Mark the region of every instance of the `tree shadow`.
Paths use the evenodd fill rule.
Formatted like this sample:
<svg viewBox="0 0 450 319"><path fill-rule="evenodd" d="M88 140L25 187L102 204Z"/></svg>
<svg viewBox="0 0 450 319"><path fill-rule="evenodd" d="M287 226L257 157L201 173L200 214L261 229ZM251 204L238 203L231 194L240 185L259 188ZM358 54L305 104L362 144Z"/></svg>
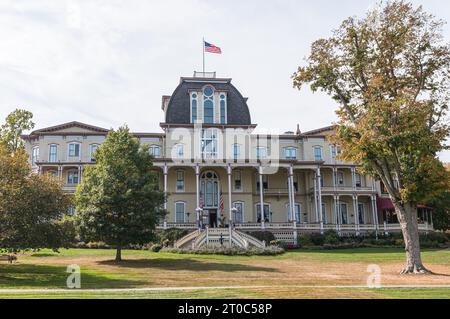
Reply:
<svg viewBox="0 0 450 319"><path fill-rule="evenodd" d="M275 268L253 266L241 264L223 263L215 263L199 261L192 259L187 259L183 258L177 259L172 259L156 258L154 259L134 259L124 260L120 262L117 262L113 260L99 261L99 264L130 268L155 268L174 271L180 270L197 271L222 271L226 272L245 271L277 272L279 270Z"/></svg>
<svg viewBox="0 0 450 319"><path fill-rule="evenodd" d="M66 266L60 266L40 265L20 264L16 264L7 265L0 265L0 288L67 288L67 279L70 274L66 272ZM84 270L81 268L81 288L129 288L144 285L141 282L114 278L110 276L102 275L90 270Z"/></svg>

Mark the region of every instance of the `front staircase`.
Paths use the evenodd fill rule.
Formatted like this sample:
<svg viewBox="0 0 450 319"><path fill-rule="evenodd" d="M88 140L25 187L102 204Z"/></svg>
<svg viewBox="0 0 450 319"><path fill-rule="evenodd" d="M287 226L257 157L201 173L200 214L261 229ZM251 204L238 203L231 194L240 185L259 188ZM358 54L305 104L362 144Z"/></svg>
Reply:
<svg viewBox="0 0 450 319"><path fill-rule="evenodd" d="M261 241L246 233L229 228L207 228L205 229L201 229L193 231L175 242L174 246L177 248L194 248L192 249L208 247L233 247L248 248L252 246L260 248L265 248L265 242Z"/></svg>

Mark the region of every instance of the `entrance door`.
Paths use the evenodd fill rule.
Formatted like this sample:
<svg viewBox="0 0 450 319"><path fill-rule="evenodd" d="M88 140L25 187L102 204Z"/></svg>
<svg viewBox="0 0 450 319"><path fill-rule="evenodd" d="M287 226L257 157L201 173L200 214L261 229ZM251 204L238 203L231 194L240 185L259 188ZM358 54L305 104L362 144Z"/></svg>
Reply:
<svg viewBox="0 0 450 319"><path fill-rule="evenodd" d="M209 209L209 226L213 228L216 227L217 227L217 210L215 209Z"/></svg>

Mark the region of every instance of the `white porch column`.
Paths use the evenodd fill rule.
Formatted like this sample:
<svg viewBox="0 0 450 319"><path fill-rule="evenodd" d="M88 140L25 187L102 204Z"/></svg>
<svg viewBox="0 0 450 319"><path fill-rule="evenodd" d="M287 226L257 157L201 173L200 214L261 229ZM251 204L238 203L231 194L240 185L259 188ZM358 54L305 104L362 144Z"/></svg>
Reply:
<svg viewBox="0 0 450 319"><path fill-rule="evenodd" d="M356 191L356 174L355 167L352 167L351 170L352 183L352 187L353 191Z"/></svg>
<svg viewBox="0 0 450 319"><path fill-rule="evenodd" d="M290 195L290 210L293 223L293 228L294 244L297 244L298 235L297 228L297 219L295 205L295 198L294 177L294 173L292 164L289 168L289 174L288 179ZM302 213L301 211L300 214Z"/></svg>
<svg viewBox="0 0 450 319"><path fill-rule="evenodd" d="M356 230L356 234L358 237L359 233L359 220L358 203L358 197L355 193L353 196L353 204L354 218L354 222Z"/></svg>
<svg viewBox="0 0 450 319"><path fill-rule="evenodd" d="M293 214L294 210L292 208L292 201L291 182L291 178L290 171L291 170L287 169L287 173L288 191L288 220L290 221L294 221Z"/></svg>
<svg viewBox="0 0 450 319"><path fill-rule="evenodd" d="M317 196L317 182L316 173L314 173L313 181L314 193L314 211L316 219L317 221L318 219L318 213Z"/></svg>
<svg viewBox="0 0 450 319"><path fill-rule="evenodd" d="M317 176L318 194L318 219L317 219L320 223L320 232L323 233L323 220L322 215L323 217L322 208L322 198L321 187L322 189L321 180L321 174L320 167L317 167Z"/></svg>
<svg viewBox="0 0 450 319"><path fill-rule="evenodd" d="M265 224L264 203L264 198L263 191L264 193L263 186L263 177L262 172L263 170L261 164L259 167L259 176L260 194L260 208L261 224L261 228L263 229L265 228Z"/></svg>
<svg viewBox="0 0 450 319"><path fill-rule="evenodd" d="M199 213L200 213L199 209L200 207L200 189L199 180L200 168L198 162L195 167L196 183L196 219L197 227L200 228L200 217Z"/></svg>
<svg viewBox="0 0 450 319"><path fill-rule="evenodd" d="M62 169L62 165L59 165L58 168L58 176L59 180L62 180L63 176L62 171L63 167Z"/></svg>
<svg viewBox="0 0 450 319"><path fill-rule="evenodd" d="M371 202L373 218L373 223L375 224L375 228L376 236L378 237L379 226L378 217L376 202L376 196L372 195L371 198Z"/></svg>
<svg viewBox="0 0 450 319"><path fill-rule="evenodd" d="M232 171L231 164L228 164L227 168L228 180L228 196L229 214L229 228L231 229L231 225L233 221L232 220L232 196L231 189L232 191L231 182L231 177ZM232 231L230 229L230 236ZM230 239L231 241L231 236Z"/></svg>
<svg viewBox="0 0 450 319"><path fill-rule="evenodd" d="M164 205L164 210L167 211L167 201L168 197L167 192L168 187L167 183L168 175L168 167L166 163L165 163L163 167L163 186L165 198ZM167 215L166 215L163 222L164 224L164 229L168 228L167 227Z"/></svg>
<svg viewBox="0 0 450 319"><path fill-rule="evenodd" d="M336 167L333 167L332 170L332 178L333 188L336 193L336 185L337 171Z"/></svg>
<svg viewBox="0 0 450 319"><path fill-rule="evenodd" d="M333 196L334 200L334 209L336 225L336 229L339 233L340 231L340 222L339 205L339 196L337 195L335 195Z"/></svg>
<svg viewBox="0 0 450 319"><path fill-rule="evenodd" d="M78 167L78 183L81 183L82 175L82 167L80 164Z"/></svg>

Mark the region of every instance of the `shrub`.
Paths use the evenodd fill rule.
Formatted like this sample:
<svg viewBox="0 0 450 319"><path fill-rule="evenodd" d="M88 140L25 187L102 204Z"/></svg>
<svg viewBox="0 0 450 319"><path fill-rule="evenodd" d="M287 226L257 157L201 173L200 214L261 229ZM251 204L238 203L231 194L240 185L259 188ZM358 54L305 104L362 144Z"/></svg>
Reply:
<svg viewBox="0 0 450 319"><path fill-rule="evenodd" d="M272 232L268 231L252 231L254 232L249 232L249 236L250 235L261 241L265 241L266 243L270 243L271 241L276 240L276 238Z"/></svg>
<svg viewBox="0 0 450 319"><path fill-rule="evenodd" d="M153 252L158 252L164 247L160 244L153 244L150 249Z"/></svg>
<svg viewBox="0 0 450 319"><path fill-rule="evenodd" d="M189 232L188 230L176 228L170 228L163 231L159 234L159 243L164 246L172 246L174 243L176 241L188 234Z"/></svg>
<svg viewBox="0 0 450 319"><path fill-rule="evenodd" d="M328 244L333 245L338 244L340 241L341 240L338 234L335 230L327 230L324 234L324 244Z"/></svg>
<svg viewBox="0 0 450 319"><path fill-rule="evenodd" d="M309 246L314 245L313 240L312 242L311 234L300 234L300 236L298 238L298 245L301 246Z"/></svg>
<svg viewBox="0 0 450 319"><path fill-rule="evenodd" d="M316 245L320 245L319 246L324 244L324 235L319 233L314 233L310 234L310 237L312 244Z"/></svg>
<svg viewBox="0 0 450 319"><path fill-rule="evenodd" d="M448 238L446 234L445 233L437 232L431 232L427 234L420 234L419 238L421 243L424 242L430 241L432 242L434 241L440 244L445 244L448 242Z"/></svg>

